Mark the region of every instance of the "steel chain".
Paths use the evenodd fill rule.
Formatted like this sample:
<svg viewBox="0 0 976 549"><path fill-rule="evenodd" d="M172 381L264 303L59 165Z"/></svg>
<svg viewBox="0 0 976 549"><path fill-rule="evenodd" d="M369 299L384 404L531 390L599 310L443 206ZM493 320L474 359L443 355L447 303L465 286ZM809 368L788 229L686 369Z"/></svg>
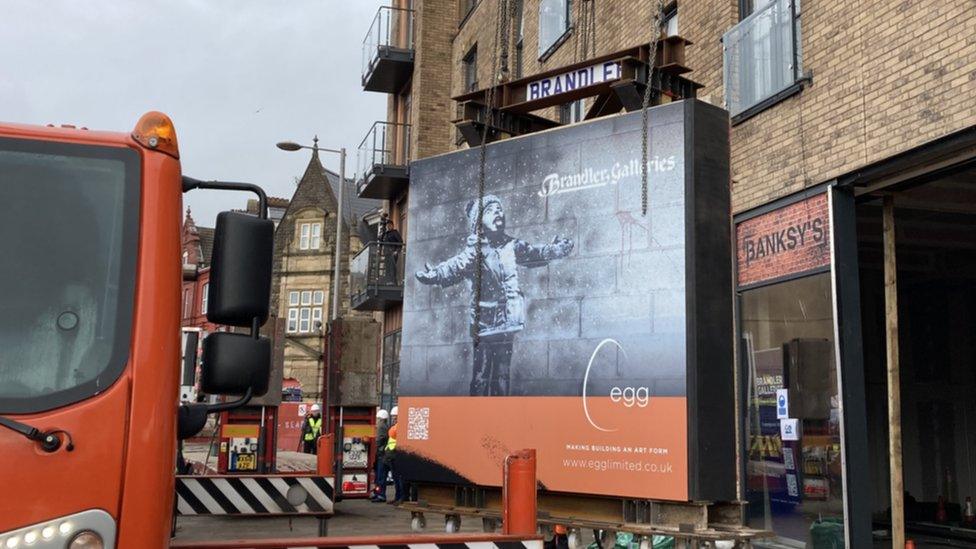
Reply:
<svg viewBox="0 0 976 549"><path fill-rule="evenodd" d="M496 18L495 41L492 53L491 77L485 95L485 113L483 123L482 139L480 145L480 157L478 191L478 213L476 229L475 276L474 301L475 301L473 342L475 347L479 347L480 341L481 302L484 256L482 247L484 233L483 224L486 171L487 144L490 131L495 119L494 103L495 87L498 82L498 65L499 51L503 37L504 20L508 12L505 8L510 0L498 0L498 17Z"/></svg>
<svg viewBox="0 0 976 549"><path fill-rule="evenodd" d="M652 39L649 52L649 60L646 78L646 87L642 103L642 121L641 130L642 134L641 179L641 207L642 215L646 217L648 204L648 130L647 126L648 120L648 112L652 96L653 78L655 68L657 48L662 32L662 27L664 8L663 0L659 0L652 27L654 33Z"/></svg>

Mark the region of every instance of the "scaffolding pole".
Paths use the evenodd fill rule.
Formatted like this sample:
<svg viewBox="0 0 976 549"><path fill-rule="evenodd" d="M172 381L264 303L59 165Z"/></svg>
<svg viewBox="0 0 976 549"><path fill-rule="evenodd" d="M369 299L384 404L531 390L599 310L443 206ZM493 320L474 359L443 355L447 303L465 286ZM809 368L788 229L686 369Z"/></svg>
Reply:
<svg viewBox="0 0 976 549"><path fill-rule="evenodd" d="M897 271L894 210L894 195L886 194L883 199L883 232L885 311L887 368L890 484L892 548L900 549L905 547L904 500L902 452L899 349L898 330Z"/></svg>

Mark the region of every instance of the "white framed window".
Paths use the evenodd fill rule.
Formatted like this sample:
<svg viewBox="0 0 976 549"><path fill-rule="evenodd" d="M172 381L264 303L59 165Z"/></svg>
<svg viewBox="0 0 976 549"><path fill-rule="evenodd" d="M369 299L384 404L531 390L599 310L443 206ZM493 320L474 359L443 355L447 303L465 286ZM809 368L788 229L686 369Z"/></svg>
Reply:
<svg viewBox="0 0 976 549"><path fill-rule="evenodd" d="M324 290L296 290L288 292L288 306L287 317L288 321L286 329L288 333L302 334L315 333L318 329L317 323L321 324L323 318Z"/></svg>
<svg viewBox="0 0 976 549"><path fill-rule="evenodd" d="M309 223L301 223L300 228L299 249L304 250L309 249L310 242L311 224Z"/></svg>
<svg viewBox="0 0 976 549"><path fill-rule="evenodd" d="M316 250L320 248L321 241L322 223L312 223L311 226L311 234L310 249Z"/></svg>
<svg viewBox="0 0 976 549"><path fill-rule="evenodd" d="M201 314L206 314L208 309L208 299L209 283L205 283L202 288L201 303Z"/></svg>

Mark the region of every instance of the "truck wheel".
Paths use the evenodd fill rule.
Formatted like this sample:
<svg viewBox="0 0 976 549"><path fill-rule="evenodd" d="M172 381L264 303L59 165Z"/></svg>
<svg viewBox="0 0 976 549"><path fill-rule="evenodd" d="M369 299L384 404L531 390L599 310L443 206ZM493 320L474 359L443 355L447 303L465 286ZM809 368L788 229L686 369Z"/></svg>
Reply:
<svg viewBox="0 0 976 549"><path fill-rule="evenodd" d="M457 533L460 529L461 521L461 517L458 515L445 515L445 532L449 534Z"/></svg>
<svg viewBox="0 0 976 549"><path fill-rule="evenodd" d="M426 525L426 521L423 513L412 513L411 524L411 530L415 532L421 532L425 529Z"/></svg>

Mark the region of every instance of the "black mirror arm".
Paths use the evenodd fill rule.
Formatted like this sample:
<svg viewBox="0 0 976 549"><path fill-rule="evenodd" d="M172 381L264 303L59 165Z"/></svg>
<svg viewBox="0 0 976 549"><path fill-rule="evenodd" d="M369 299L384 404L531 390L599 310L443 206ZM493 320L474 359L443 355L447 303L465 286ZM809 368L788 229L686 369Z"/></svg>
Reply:
<svg viewBox="0 0 976 549"><path fill-rule="evenodd" d="M183 440L194 436L202 430L206 423L207 416L211 413L219 412L238 408L247 404L252 399L252 389L248 388L244 395L239 399L229 402L213 404L205 404L197 403L180 405L178 413L178 439Z"/></svg>
<svg viewBox="0 0 976 549"><path fill-rule="evenodd" d="M252 388L248 387L244 395L240 398L233 401L207 405L207 413L221 412L241 407L247 404L252 399Z"/></svg>
<svg viewBox="0 0 976 549"><path fill-rule="evenodd" d="M262 188L255 184L239 182L220 181L216 180L210 181L203 181L186 176L182 176L182 189L184 193L195 189L203 189L226 190L252 192L257 195L259 200L258 217L262 219L268 219L266 194Z"/></svg>

